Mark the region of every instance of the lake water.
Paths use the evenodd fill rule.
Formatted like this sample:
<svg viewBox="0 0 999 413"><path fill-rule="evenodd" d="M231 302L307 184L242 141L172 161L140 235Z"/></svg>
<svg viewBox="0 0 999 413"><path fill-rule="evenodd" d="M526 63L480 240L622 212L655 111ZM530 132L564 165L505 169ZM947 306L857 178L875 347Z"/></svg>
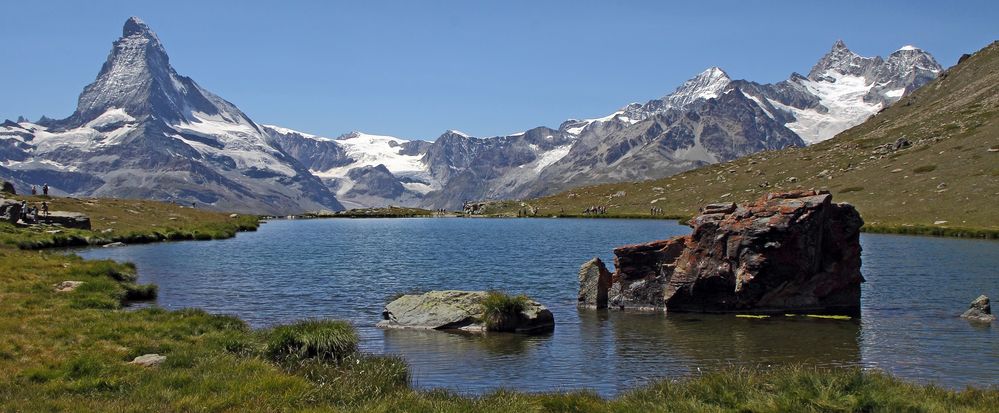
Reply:
<svg viewBox="0 0 999 413"><path fill-rule="evenodd" d="M843 321L788 317L745 319L729 315L643 314L575 309L579 265L596 255L612 263L612 247L689 233L689 229L672 221L568 219L427 219L343 219L274 221L229 240L150 244L79 251L85 258L106 258L137 263L141 281L159 284L158 306L170 309L190 307L239 316L256 328L311 317L349 319L360 331L363 351L402 355L410 364L414 386L421 388L445 387L466 393L481 393L502 387L527 391L591 389L607 397L657 378L672 378L733 365L761 366L802 363L825 366L857 366L882 369L905 378L952 387L999 385L999 327L977 326L957 317L979 293L999 298L999 242L890 235L863 235L862 320ZM465 335L433 331L387 331L375 328L386 299L398 292L433 289L498 290L527 294L551 308L557 325L553 334L537 336L507 334Z"/></svg>

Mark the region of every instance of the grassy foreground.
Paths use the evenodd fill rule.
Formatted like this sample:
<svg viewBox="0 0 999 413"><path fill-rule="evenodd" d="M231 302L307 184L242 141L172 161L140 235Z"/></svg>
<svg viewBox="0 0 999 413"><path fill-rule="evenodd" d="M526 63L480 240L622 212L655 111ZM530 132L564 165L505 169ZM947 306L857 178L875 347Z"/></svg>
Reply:
<svg viewBox="0 0 999 413"><path fill-rule="evenodd" d="M691 217L703 205L714 202L744 202L755 199L767 192L802 188L829 189L837 202L849 202L856 206L867 223L865 231L934 235L999 238L999 208L994 204L999 195L999 42L995 42L945 72L941 76L865 122L826 141L807 147L757 153L734 161L706 166L667 178L640 182L588 186L525 202L539 210L539 216L573 216L594 205L607 205L608 215L600 217L650 217L650 209L657 206L665 212L659 218ZM495 203L486 213L513 216L521 206L520 201ZM902 137L911 145L897 150L885 148Z"/></svg>
<svg viewBox="0 0 999 413"><path fill-rule="evenodd" d="M38 237L14 229L0 246L0 376L0 411L443 411L526 412L559 411L991 411L999 404L999 389L948 390L904 382L884 374L853 369L825 370L793 366L767 370L731 370L658 382L606 400L588 392L529 394L501 390L474 398L445 391L416 391L410 387L407 367L400 358L367 355L357 351L357 335L348 323L330 320L312 320L256 331L237 318L194 310L167 311L159 308L125 309L126 300L151 296L154 288L135 285L135 266L105 261L88 261L63 253L18 249L18 237ZM178 220L175 230L201 234L234 227L228 215L189 211L169 212L170 205L101 200L102 211L92 211L96 231L100 221L135 234L157 232ZM150 368L128 363L135 357L151 353L167 356L162 364ZM148 214L150 224L120 218L139 205L164 214ZM65 281L83 281L74 291L58 292L54 286ZM169 220L169 213L181 214L183 219ZM71 211L75 200L59 207Z"/></svg>

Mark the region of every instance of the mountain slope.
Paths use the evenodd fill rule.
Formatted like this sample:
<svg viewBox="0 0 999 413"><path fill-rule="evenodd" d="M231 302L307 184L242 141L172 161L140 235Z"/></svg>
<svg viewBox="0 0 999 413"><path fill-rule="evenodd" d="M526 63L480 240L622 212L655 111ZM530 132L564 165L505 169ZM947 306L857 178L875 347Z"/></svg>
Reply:
<svg viewBox="0 0 999 413"><path fill-rule="evenodd" d="M153 199L196 204L216 209L264 213L283 213L342 208L331 192L298 161L273 142L270 136L232 104L205 90L189 78L177 74L157 36L140 20L134 17L125 22L121 38L116 41L96 80L81 93L76 111L64 120L43 119L36 123L7 123L0 127L0 147L7 148L0 161L0 176L25 184L41 185L46 182L59 194Z"/></svg>
<svg viewBox="0 0 999 413"><path fill-rule="evenodd" d="M643 104L632 103L609 115L600 118L564 121L558 129L540 127L509 136L477 138L454 132L443 133L435 142L422 144L384 136L395 144L365 145L373 157L355 149L347 156L347 141L326 139L273 126L271 133L302 162L311 165L316 158L339 161L310 169L325 180L344 202L366 205L391 203L436 208L458 208L465 201L543 196L580 185L660 178L708 164L727 161L764 150L774 150L821 141L860 122L935 77L941 68L928 53L907 45L886 58L859 56L839 41L815 65L807 77L792 73L789 79L772 85L732 79L721 69L713 66L683 83L671 93ZM400 193L397 197L360 199L348 193L354 182L349 173L354 168L373 167L382 162L391 175L414 179L427 185L410 184L402 194L395 190L403 181L394 182L384 173L370 185L387 185L381 190L367 192L385 195Z"/></svg>
<svg viewBox="0 0 999 413"><path fill-rule="evenodd" d="M664 179L583 187L548 197L527 201L543 214L578 213L588 205L609 205L608 213L647 216L651 207L662 207L667 215L689 216L707 202L747 201L769 191L803 188L830 189L838 200L853 203L863 215L869 229L890 228L897 231L933 233L975 233L960 228L972 228L983 234L999 235L999 209L994 206L999 193L999 41L988 46L944 72L936 79L865 122L830 139L807 147L763 152L730 162L707 166ZM494 207L493 212L514 212L520 205L510 203Z"/></svg>

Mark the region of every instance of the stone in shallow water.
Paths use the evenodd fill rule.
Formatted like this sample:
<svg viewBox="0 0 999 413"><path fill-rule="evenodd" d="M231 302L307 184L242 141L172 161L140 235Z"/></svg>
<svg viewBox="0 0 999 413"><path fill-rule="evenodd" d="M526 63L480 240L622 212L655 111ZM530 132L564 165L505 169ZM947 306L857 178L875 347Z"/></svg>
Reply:
<svg viewBox="0 0 999 413"><path fill-rule="evenodd" d="M386 305L383 314L384 320L378 323L379 328L401 328L472 331L480 332L486 330L483 320L484 316L481 302L487 293L483 291L466 291L446 290L444 291L433 291L422 294L410 294L404 295ZM540 332L551 331L554 327L554 317L547 308L533 300L529 300L527 307L522 311L517 319L505 324L504 331L519 332Z"/></svg>
<svg viewBox="0 0 999 413"><path fill-rule="evenodd" d="M984 295L981 295L972 302L969 309L962 314L961 317L971 321L986 323L990 323L996 320L996 316L991 313L990 301L988 297Z"/></svg>

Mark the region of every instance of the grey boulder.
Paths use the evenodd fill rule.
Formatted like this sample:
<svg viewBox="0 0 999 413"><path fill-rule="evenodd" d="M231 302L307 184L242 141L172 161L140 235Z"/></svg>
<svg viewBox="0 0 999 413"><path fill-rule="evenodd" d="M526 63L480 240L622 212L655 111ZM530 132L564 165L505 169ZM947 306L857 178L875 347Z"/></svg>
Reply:
<svg viewBox="0 0 999 413"><path fill-rule="evenodd" d="M433 291L422 294L409 294L401 296L386 305L383 312L383 320L377 324L381 328L455 330L474 332L483 332L487 330L484 320L484 310L481 303L488 293L481 291L467 291L446 290L442 291ZM546 307L535 301L529 300L526 307L515 319L503 323L502 331L526 333L538 333L554 330L554 317Z"/></svg>
<svg viewBox="0 0 999 413"><path fill-rule="evenodd" d="M972 302L968 310L963 313L961 317L970 321L985 323L990 323L996 320L996 316L991 313L990 301L988 297L984 295L981 295Z"/></svg>

